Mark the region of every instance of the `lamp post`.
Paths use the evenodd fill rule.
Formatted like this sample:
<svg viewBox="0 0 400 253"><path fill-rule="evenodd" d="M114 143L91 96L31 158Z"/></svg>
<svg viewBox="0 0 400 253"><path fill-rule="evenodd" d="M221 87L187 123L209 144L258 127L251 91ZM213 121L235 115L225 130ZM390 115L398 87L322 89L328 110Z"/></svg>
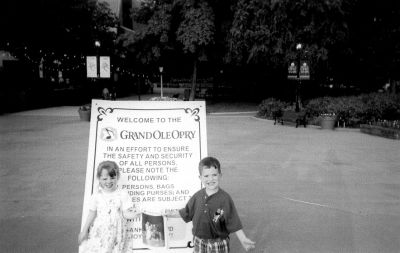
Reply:
<svg viewBox="0 0 400 253"><path fill-rule="evenodd" d="M295 101L296 105L295 110L297 112L299 112L300 109L299 104L299 96L300 98L299 91L301 83L300 74L300 70L301 58L300 60L301 54L302 45L303 44L299 43L296 45L297 55L297 80L298 80L295 91Z"/></svg>
<svg viewBox="0 0 400 253"><path fill-rule="evenodd" d="M162 66L159 67L160 75L160 81L161 93L161 97L163 97L163 80L162 76L163 68Z"/></svg>
<svg viewBox="0 0 400 253"><path fill-rule="evenodd" d="M101 77L100 76L100 62L99 51L100 45L101 47L100 41L96 40L95 42L96 54L96 64L97 68L96 70L97 74L97 78Z"/></svg>
<svg viewBox="0 0 400 253"><path fill-rule="evenodd" d="M138 99L140 102L141 98L141 76L139 73L138 78Z"/></svg>

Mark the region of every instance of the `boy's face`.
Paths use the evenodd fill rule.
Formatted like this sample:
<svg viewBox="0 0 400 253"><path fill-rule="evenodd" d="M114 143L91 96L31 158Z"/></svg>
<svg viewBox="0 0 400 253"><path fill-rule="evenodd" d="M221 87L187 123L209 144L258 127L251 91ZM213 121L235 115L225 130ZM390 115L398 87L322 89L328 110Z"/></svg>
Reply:
<svg viewBox="0 0 400 253"><path fill-rule="evenodd" d="M116 190L117 186L117 177L111 177L106 169L103 169L101 173L101 175L99 179L99 183L103 190L107 192L112 192Z"/></svg>
<svg viewBox="0 0 400 253"><path fill-rule="evenodd" d="M201 181L205 188L209 191L217 191L219 188L219 182L222 175L221 175L215 167L208 167L204 166L202 169L202 172L200 176Z"/></svg>

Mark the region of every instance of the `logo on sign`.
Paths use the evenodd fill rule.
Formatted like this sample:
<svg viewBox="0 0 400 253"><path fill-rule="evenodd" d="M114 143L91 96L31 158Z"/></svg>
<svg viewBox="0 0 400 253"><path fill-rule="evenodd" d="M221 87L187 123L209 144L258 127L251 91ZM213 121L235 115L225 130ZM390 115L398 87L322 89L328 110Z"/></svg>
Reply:
<svg viewBox="0 0 400 253"><path fill-rule="evenodd" d="M103 141L113 141L117 139L117 133L116 129L109 127L104 127L106 128L102 128L101 132L100 137Z"/></svg>

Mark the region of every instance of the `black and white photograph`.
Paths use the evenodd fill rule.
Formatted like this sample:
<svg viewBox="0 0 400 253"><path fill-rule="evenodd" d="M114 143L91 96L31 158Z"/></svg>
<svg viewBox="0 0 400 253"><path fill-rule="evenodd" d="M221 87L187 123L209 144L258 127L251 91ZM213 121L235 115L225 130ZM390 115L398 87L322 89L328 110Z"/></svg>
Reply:
<svg viewBox="0 0 400 253"><path fill-rule="evenodd" d="M172 0L2 0L0 6L0 203L0 252L61 253L316 253L400 253L400 0Z"/></svg>
<svg viewBox="0 0 400 253"><path fill-rule="evenodd" d="M163 216L156 216L143 213L142 215L142 219L143 243L148 246L151 247L165 247L165 238L164 221Z"/></svg>

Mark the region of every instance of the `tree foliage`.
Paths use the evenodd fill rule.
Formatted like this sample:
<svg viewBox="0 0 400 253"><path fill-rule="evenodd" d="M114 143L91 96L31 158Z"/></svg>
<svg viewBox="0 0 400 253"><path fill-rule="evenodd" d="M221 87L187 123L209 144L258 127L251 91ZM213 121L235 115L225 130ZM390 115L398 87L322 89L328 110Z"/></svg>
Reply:
<svg viewBox="0 0 400 253"><path fill-rule="evenodd" d="M395 0L382 1L372 0L367 0L363 1L359 0L355 2L351 17L349 20L349 48L351 53L346 59L352 67L353 73L346 73L347 78L353 74L353 78L361 79L364 82L373 82L382 84L392 80L400 80L400 75L398 70L400 66L400 2Z"/></svg>
<svg viewBox="0 0 400 253"><path fill-rule="evenodd" d="M197 70L197 61L202 61L207 60L207 48L211 46L214 42L214 16L213 11L207 1L191 0L186 1L178 0L173 1L143 1L141 7L134 9L133 16L135 23L134 28L134 32L124 34L120 39L126 46L130 47L130 51L136 54L137 59L144 63L148 64L166 61L165 56L171 52L187 54L193 62L193 77L190 99L193 100L195 94Z"/></svg>
<svg viewBox="0 0 400 253"><path fill-rule="evenodd" d="M111 11L106 3L102 2L82 0L76 0L72 1L66 0L43 0L41 1L25 1L22 8L21 3L14 1L7 1L6 7L7 7L6 15L2 15L1 22L1 28L4 32L2 38L2 42L11 42L13 45L35 47L34 48L50 50L63 53L68 52L79 54L80 53L85 54L89 51L94 49L94 41L100 39L103 49L114 48L113 44L116 37L116 31L109 29L112 27L117 28L117 18Z"/></svg>
<svg viewBox="0 0 400 253"><path fill-rule="evenodd" d="M295 59L297 54L294 46L298 43L304 44L303 57L307 59L315 67L328 60L330 49L335 45L343 43L347 36L347 27L345 21L346 10L344 10L343 1L339 0L328 1L310 0L306 1L272 0L265 1L261 0L254 0L250 1L242 0L238 0L232 26L230 30L229 53L228 61L232 61L238 64L261 64L272 67L286 67L287 63Z"/></svg>
<svg viewBox="0 0 400 253"><path fill-rule="evenodd" d="M133 31L120 35L116 43L126 49L125 55L131 55L129 64L142 68L161 64L165 66L179 65L175 70L192 74L194 87L198 68L203 71L201 61L208 61L207 65L217 69L230 68L244 74L244 81L253 78L254 82L263 83L272 76L276 82L275 86L282 84L286 79L287 65L301 53L301 57L310 63L312 79L318 84L333 79L339 82L350 82L376 90L386 82L400 80L400 1L396 0L381 1L375 0L218 0L143 0L140 7L132 9L132 17L134 24ZM8 41L21 46L28 45L32 47L64 52L84 53L94 51L94 40L101 40L103 50L115 51L115 33L108 28L117 26L117 20L104 3L93 0L58 0L24 1L24 8L20 8L20 2L7 0L5 4L6 10L0 17L0 27L2 31L1 45ZM297 43L301 43L303 48L300 53L295 47Z"/></svg>
<svg viewBox="0 0 400 253"><path fill-rule="evenodd" d="M171 16L172 5L171 1L143 1L142 5L133 9L132 16L134 21L134 30L131 32L127 32L119 36L118 40L133 54L134 54L136 59L143 64L149 65L150 64L159 63L163 51L167 51L173 49L173 43L170 38Z"/></svg>
<svg viewBox="0 0 400 253"><path fill-rule="evenodd" d="M189 53L194 54L199 53L204 50L204 48L215 42L214 41L214 19L213 12L207 2L201 2L197 5L193 3L195 1L186 1L183 5L182 10L183 18L176 32L177 34L177 41L183 44L183 49L185 53ZM203 53L202 57L206 57Z"/></svg>

